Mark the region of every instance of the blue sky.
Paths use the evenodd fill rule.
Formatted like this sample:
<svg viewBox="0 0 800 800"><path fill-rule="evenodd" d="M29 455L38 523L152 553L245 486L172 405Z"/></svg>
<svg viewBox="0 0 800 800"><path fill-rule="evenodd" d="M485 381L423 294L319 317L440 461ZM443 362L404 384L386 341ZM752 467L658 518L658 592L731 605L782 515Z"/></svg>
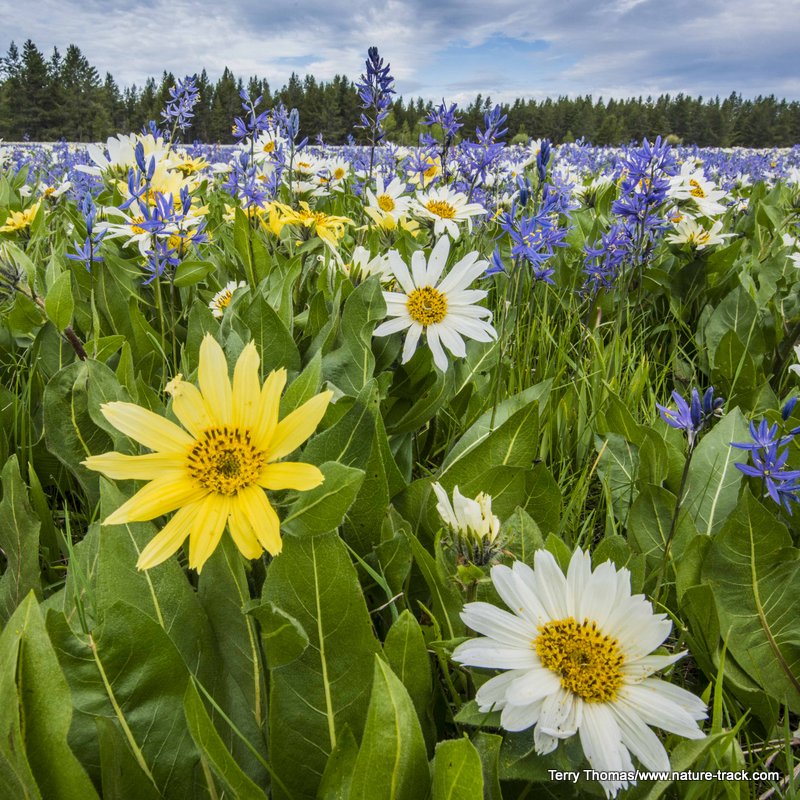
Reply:
<svg viewBox="0 0 800 800"><path fill-rule="evenodd" d="M110 71L122 85L141 84L148 75L159 75L164 68L183 75L205 67L214 79L227 64L238 76L266 76L275 89L284 83L292 71L328 79L338 73L358 78L368 46L375 44L391 64L399 95L465 102L479 92L495 100L581 94L624 97L666 92L724 96L735 90L749 97L764 93L800 100L797 42L800 37L800 3L796 0L540 0L493 0L377 0L368 4L342 0L142 0L124 3L113 0L37 0L32 4L0 0L3 37L0 47L32 38L46 53L74 42L101 72Z"/></svg>

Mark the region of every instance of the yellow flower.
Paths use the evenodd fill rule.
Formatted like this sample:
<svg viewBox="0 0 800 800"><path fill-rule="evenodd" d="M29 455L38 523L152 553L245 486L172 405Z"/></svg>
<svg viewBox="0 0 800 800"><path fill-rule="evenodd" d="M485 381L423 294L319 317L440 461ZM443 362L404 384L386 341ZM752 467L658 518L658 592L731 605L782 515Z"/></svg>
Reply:
<svg viewBox="0 0 800 800"><path fill-rule="evenodd" d="M87 458L83 465L116 480L148 480L147 484L103 521L104 526L149 520L177 509L176 513L141 553L136 567L147 570L171 557L189 536L189 565L199 572L220 541L226 524L237 547L248 558L256 558L265 550L276 556L281 550L280 520L263 489L307 491L321 484L324 476L315 465L281 460L302 444L315 430L326 410L333 392L320 393L279 421L280 397L286 382L286 369L271 372L261 387L259 377L259 357L253 343L248 343L237 360L231 386L226 358L221 347L209 333L201 343L198 374L199 388L177 376L166 388L172 396L172 410L183 427L130 402L113 402L101 405L101 412L113 426L154 452L136 456L112 452Z"/></svg>
<svg viewBox="0 0 800 800"><path fill-rule="evenodd" d="M11 211L9 215L6 219L4 225L0 227L0 232L13 232L20 231L30 226L37 214L40 204L39 202L25 210L19 212Z"/></svg>
<svg viewBox="0 0 800 800"><path fill-rule="evenodd" d="M336 249L338 240L342 238L347 224L352 224L352 220L346 217L330 215L310 209L309 204L304 201L300 201L300 209L295 210L283 204L275 203L282 214L282 220L283 224L297 225L313 232L332 249Z"/></svg>

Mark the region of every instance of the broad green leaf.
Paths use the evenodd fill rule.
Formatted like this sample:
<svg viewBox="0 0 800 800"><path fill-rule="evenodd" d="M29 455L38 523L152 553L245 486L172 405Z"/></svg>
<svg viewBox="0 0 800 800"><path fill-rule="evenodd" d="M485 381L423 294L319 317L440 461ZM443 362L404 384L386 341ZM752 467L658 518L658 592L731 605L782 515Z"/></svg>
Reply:
<svg viewBox="0 0 800 800"><path fill-rule="evenodd" d="M287 665L303 655L309 643L308 635L296 619L271 602L266 602L249 609L249 613L259 622L261 630L261 637L268 668L273 669Z"/></svg>
<svg viewBox="0 0 800 800"><path fill-rule="evenodd" d="M746 491L740 504L713 540L703 567L703 580L712 587L719 616L721 631L731 653L749 676L769 694L787 705L796 713L800 712L800 550L794 547L788 530Z"/></svg>
<svg viewBox="0 0 800 800"><path fill-rule="evenodd" d="M10 456L0 475L3 493L0 505L0 548L6 559L5 570L0 579L0 624L6 623L24 597L31 591L41 596L41 584L39 560L39 539L40 523L29 503L27 488L22 480L16 456Z"/></svg>
<svg viewBox="0 0 800 800"><path fill-rule="evenodd" d="M264 373L274 369L284 367L291 371L299 371L301 364L300 356L291 334L277 314L262 296L257 295L245 310L237 310L245 327L239 332L244 342L253 339L261 360L261 368Z"/></svg>
<svg viewBox="0 0 800 800"><path fill-rule="evenodd" d="M0 760L0 786L7 797L41 797L45 800L71 800L76 797L91 799L98 797L89 777L68 745L67 738L73 714L69 690L50 641L35 596L31 593L21 603L0 636Z"/></svg>
<svg viewBox="0 0 800 800"><path fill-rule="evenodd" d="M366 726L355 765L351 787L350 800L401 800L427 797L430 786L429 770L422 733L413 704L405 688L389 667L376 654L372 689Z"/></svg>
<svg viewBox="0 0 800 800"><path fill-rule="evenodd" d="M356 496L364 478L364 470L341 465L336 462L327 462L320 465L325 481L317 488L299 493L297 498L290 508L282 523L283 530L287 533L298 536L304 536L332 531L339 526Z"/></svg>
<svg viewBox="0 0 800 800"><path fill-rule="evenodd" d="M352 781L353 772L358 754L359 747L349 727L345 726L338 738L337 744L330 755L317 794L317 800L349 800Z"/></svg>
<svg viewBox="0 0 800 800"><path fill-rule="evenodd" d="M265 800L266 794L248 776L236 762L212 721L194 684L189 682L184 698L184 710L190 734L201 753L206 757L214 773L232 794L232 796L241 800Z"/></svg>
<svg viewBox="0 0 800 800"><path fill-rule="evenodd" d="M499 775L499 756L503 739L500 735L479 731L472 740L481 760L483 780L483 800L502 800L502 796Z"/></svg>
<svg viewBox="0 0 800 800"><path fill-rule="evenodd" d="M183 798L193 796L202 780L198 767L199 754L189 734L183 710L183 698L189 678L189 672L175 647L157 622L133 606L120 602L107 609L100 624L89 635L75 634L63 614L50 610L46 619L47 629L70 687L76 713L70 731L70 744L84 765L99 779L100 754L94 718L98 716L115 718L125 733L127 742L141 767L165 797Z"/></svg>
<svg viewBox="0 0 800 800"><path fill-rule="evenodd" d="M404 610L389 630L384 643L384 651L386 658L394 673L401 681L407 690L421 721L425 719L432 696L432 678L429 655L421 627L410 611Z"/></svg>
<svg viewBox="0 0 800 800"><path fill-rule="evenodd" d="M98 716L93 718L96 726L100 757L101 787L103 800L128 800L132 797L142 800L159 800L161 795L149 776L145 774L131 750L119 725L114 719Z"/></svg>
<svg viewBox="0 0 800 800"><path fill-rule="evenodd" d="M213 262L207 261L187 260L180 263L176 268L173 283L176 287L181 288L197 284L210 274L215 271L216 268Z"/></svg>
<svg viewBox="0 0 800 800"><path fill-rule="evenodd" d="M373 658L379 647L373 635L369 616L354 568L344 545L334 532L315 536L285 538L283 553L270 564L264 588L263 599L296 620L308 636L309 646L292 662L270 670L269 739L270 764L296 800L314 797L329 757L346 725L358 739L364 729L373 669ZM274 800L284 800L288 795L276 786Z"/></svg>
<svg viewBox="0 0 800 800"><path fill-rule="evenodd" d="M476 800L483 797L484 783L480 755L468 738L444 741L437 745L433 765L432 800Z"/></svg>
<svg viewBox="0 0 800 800"><path fill-rule="evenodd" d="M45 298L45 309L48 317L59 331L63 331L71 323L74 307L74 301L72 291L71 274L68 270L61 273L50 288Z"/></svg>
<svg viewBox="0 0 800 800"><path fill-rule="evenodd" d="M635 484L639 466L639 455L638 448L621 435L614 433L607 433L603 437L595 436L595 446L598 453L598 473L607 486L611 499L615 516L623 525L627 519L631 503L635 500L637 492Z"/></svg>
<svg viewBox="0 0 800 800"><path fill-rule="evenodd" d="M689 514L700 533L711 534L717 532L735 507L743 475L734 465L736 461L746 461L746 453L730 446L732 442L749 441L749 431L739 409L733 409L708 433L702 438L693 455L688 477L686 490L681 509Z"/></svg>

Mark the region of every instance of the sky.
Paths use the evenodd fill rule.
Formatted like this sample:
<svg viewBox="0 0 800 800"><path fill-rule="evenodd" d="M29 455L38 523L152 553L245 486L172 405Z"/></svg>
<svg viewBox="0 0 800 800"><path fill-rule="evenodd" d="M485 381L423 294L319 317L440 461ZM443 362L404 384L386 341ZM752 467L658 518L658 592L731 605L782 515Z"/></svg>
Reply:
<svg viewBox="0 0 800 800"><path fill-rule="evenodd" d="M367 47L375 44L391 68L399 95L466 103L479 92L495 101L591 94L596 98L643 96L665 93L725 97L735 90L750 98L763 93L800 100L800 58L796 52L800 33L800 0L489 0L375 0L369 4L350 0L138 0L124 3L117 0L0 0L0 48L31 38L47 55L74 42L103 76L109 70L121 86L141 85L149 75L159 77L165 68L179 77L206 68L213 81L227 65L238 77L265 76L274 90L285 84L292 71L327 80L340 73L356 80L364 68Z"/></svg>

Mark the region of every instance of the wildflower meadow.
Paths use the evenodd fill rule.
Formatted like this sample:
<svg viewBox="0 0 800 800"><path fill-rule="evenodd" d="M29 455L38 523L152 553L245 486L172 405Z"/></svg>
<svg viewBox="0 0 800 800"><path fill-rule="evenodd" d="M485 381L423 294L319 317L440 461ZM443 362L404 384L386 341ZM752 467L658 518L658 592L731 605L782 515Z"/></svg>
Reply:
<svg viewBox="0 0 800 800"><path fill-rule="evenodd" d="M357 85L360 119L347 144L334 146L303 137L298 111L241 90L229 145L184 141L200 94L195 76L176 81L157 120L97 144L0 143L0 797L51 800L251 799L298 800L493 800L612 797L766 800L800 795L800 148L698 148L655 137L616 147L533 139L512 144L503 107L488 107L476 129L468 129L456 103L434 104L419 145L396 146L384 129L395 89L389 61L371 47Z"/></svg>

